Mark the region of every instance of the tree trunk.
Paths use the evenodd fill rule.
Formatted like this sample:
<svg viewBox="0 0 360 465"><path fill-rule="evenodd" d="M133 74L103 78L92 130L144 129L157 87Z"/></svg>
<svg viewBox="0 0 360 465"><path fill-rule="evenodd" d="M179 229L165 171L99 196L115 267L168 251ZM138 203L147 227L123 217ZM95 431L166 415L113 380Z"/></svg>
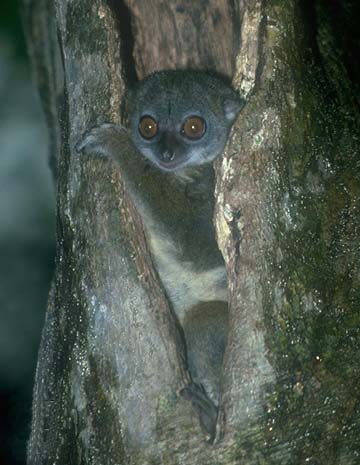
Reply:
<svg viewBox="0 0 360 465"><path fill-rule="evenodd" d="M354 465L360 462L360 309L360 169L356 131L358 117L344 67L337 59L323 4L318 2L316 11L293 0L280 2L253 0L198 2L121 0L23 0L25 30L50 132L50 155L57 186L57 247L56 269L39 354L35 386L32 428L28 454L28 465L127 464L299 464ZM215 445L206 443L190 404L176 394L188 382L182 331L172 315L152 264L139 217L122 185L121 173L105 160L80 160L74 148L86 129L107 120L120 122L120 101L129 81L163 68L210 69L229 76L248 101L233 130L224 156L214 162L217 176L215 221L219 246L226 261L229 283L230 327L223 368L222 390Z"/></svg>

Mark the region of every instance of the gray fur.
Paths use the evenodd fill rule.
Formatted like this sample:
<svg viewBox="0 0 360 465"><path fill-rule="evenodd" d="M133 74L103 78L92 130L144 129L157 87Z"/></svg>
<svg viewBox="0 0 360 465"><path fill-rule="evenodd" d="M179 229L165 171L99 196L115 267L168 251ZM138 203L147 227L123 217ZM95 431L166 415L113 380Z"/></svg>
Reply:
<svg viewBox="0 0 360 465"><path fill-rule="evenodd" d="M188 364L193 383L182 391L184 398L191 400L199 413L200 423L211 441L214 437L216 418L214 414L219 396L221 376L221 363L227 335L227 289L225 265L216 243L213 222L214 196L214 174L211 162L220 155L226 143L229 131L243 103L236 92L222 80L204 73L192 71L163 71L150 76L129 92L126 102L128 113L129 129L114 124L105 124L89 131L76 149L85 153L95 153L112 158L119 166L127 188L142 218L150 250L157 270L172 307L184 330L188 353ZM202 138L195 141L189 140L180 133L184 120L191 115L198 115L206 122L206 130ZM152 140L144 140L139 131L139 120L145 115L149 115L158 122L158 133ZM163 150L174 151L173 162L165 167L163 162ZM170 133L176 148L163 145ZM204 411L206 404L212 407Z"/></svg>

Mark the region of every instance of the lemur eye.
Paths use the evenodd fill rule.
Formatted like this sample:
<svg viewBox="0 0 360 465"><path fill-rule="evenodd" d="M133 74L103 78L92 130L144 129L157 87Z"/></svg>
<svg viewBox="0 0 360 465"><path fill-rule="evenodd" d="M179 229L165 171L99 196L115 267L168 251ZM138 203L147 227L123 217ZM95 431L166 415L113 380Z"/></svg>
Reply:
<svg viewBox="0 0 360 465"><path fill-rule="evenodd" d="M193 140L200 139L204 134L206 130L206 124L204 119L198 116L191 116L183 124L181 132L188 138Z"/></svg>
<svg viewBox="0 0 360 465"><path fill-rule="evenodd" d="M148 116L144 116L140 119L139 126L139 131L142 137L146 139L150 139L154 137L157 133L158 131L158 127L157 123L152 117Z"/></svg>

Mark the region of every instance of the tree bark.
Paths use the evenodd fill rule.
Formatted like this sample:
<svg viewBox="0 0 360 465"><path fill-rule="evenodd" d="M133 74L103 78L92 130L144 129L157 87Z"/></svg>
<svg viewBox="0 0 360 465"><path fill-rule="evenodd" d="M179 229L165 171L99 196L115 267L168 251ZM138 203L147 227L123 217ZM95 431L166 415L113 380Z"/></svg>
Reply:
<svg viewBox="0 0 360 465"><path fill-rule="evenodd" d="M359 464L360 436L360 311L360 172L356 128L359 120L345 72L333 55L323 4L319 2L316 11L296 1L220 0L211 2L145 1L23 0L25 30L50 132L50 157L57 184L57 248L56 269L39 353L28 464L240 464ZM141 221L122 185L121 173L105 160L80 160L74 147L87 128L108 120L119 122L121 97L135 73L140 79L156 69L187 68L211 69L228 76L248 101L235 126L223 157L214 162L217 176L215 221L219 246L225 258L229 282L230 327L223 369L221 402L215 445L206 444L190 404L176 394L188 382L182 331L171 313L148 252ZM313 18L320 18L316 29Z"/></svg>

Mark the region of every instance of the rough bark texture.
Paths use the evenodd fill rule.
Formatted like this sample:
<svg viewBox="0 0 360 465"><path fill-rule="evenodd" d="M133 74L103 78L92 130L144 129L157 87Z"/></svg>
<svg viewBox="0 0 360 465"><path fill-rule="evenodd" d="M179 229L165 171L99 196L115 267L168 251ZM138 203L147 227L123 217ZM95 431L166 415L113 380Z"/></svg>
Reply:
<svg viewBox="0 0 360 465"><path fill-rule="evenodd" d="M63 0L24 0L24 24L51 134L51 159L57 175L57 264L43 335L36 378L32 431L29 446L28 465L55 464L280 464L359 464L360 380L359 352L360 174L355 112L349 86L338 83L347 78L329 49L328 32L319 2L319 35L315 38L312 19L316 13L290 0L279 2L247 1L181 2L145 1ZM103 160L79 161L74 148L86 129L108 119L118 122L121 97L128 79L144 76L157 69L182 67L212 69L233 78L234 84L249 100L237 123L223 158L216 162L217 179L215 219L219 246L226 260L229 275L230 331L224 364L222 398L215 446L205 443L189 403L176 396L187 380L181 331L172 316L148 254L140 220L121 184L121 173Z"/></svg>

